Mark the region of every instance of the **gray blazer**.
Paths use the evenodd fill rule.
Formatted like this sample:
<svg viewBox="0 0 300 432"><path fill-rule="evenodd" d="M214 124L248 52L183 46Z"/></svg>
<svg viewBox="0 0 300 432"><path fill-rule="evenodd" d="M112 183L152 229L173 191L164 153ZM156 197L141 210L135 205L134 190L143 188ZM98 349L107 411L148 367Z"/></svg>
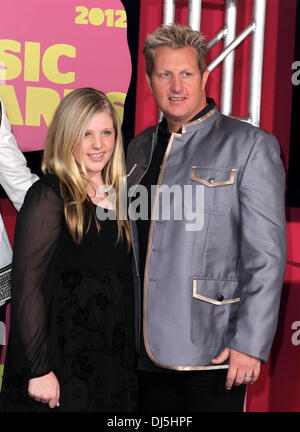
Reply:
<svg viewBox="0 0 300 432"><path fill-rule="evenodd" d="M263 361L267 360L276 329L286 258L285 204L284 200L285 176L278 144L274 136L249 124L224 116L214 107L210 112L196 121L183 125L181 134L173 132L162 164L158 182L161 188L155 192L153 216L150 229L143 288L143 323L139 323L141 314L139 308L140 290L138 254L138 238L135 222L131 219L135 272L135 284L137 303L137 333L142 329L147 352L151 360L160 367L177 370L188 370L227 367L227 365L214 366L209 362L226 347L257 357ZM157 125L144 131L130 143L127 154L128 187L132 195L148 167L157 138ZM175 191L173 186L178 184L184 195L181 201L173 193L169 193L170 217L162 214L164 196L159 190ZM183 217L177 218L181 208Z"/></svg>

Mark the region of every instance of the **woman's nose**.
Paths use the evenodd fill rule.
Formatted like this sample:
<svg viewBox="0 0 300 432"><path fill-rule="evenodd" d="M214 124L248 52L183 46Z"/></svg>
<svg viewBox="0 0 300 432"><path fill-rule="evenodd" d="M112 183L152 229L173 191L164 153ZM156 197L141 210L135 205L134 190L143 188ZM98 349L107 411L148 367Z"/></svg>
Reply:
<svg viewBox="0 0 300 432"><path fill-rule="evenodd" d="M96 149L102 148L101 147L101 139L100 135L96 134L93 136L92 147Z"/></svg>

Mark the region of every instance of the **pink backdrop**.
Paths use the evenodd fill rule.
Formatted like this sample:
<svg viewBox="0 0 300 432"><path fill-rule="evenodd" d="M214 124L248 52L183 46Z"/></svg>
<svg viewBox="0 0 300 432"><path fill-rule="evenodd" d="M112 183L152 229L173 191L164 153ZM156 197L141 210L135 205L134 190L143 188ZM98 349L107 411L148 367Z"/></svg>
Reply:
<svg viewBox="0 0 300 432"><path fill-rule="evenodd" d="M0 25L1 31L0 50L0 97L6 106L9 118L13 126L13 130L21 149L25 151L42 149L46 131L55 109L65 93L75 88L87 86L95 87L105 92L115 104L121 119L124 102L131 78L131 63L129 49L127 43L126 14L121 0L103 0L99 1L81 0L9 0L1 4Z"/></svg>

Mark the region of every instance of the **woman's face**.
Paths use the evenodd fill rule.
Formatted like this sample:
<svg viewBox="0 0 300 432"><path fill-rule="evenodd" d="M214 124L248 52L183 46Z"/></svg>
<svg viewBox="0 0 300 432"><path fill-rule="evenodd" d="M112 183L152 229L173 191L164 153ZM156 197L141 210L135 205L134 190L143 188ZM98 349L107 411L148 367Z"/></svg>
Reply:
<svg viewBox="0 0 300 432"><path fill-rule="evenodd" d="M115 146L115 132L112 118L107 112L103 111L95 115L90 122L86 130L82 144L77 146L74 152L74 158L80 167L81 161L82 161L89 176L97 182L97 178L111 157Z"/></svg>

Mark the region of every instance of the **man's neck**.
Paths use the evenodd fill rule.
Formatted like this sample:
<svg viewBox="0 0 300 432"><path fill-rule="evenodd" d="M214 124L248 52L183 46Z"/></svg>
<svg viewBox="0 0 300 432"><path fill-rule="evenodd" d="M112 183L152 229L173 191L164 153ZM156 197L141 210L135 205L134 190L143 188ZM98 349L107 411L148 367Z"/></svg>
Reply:
<svg viewBox="0 0 300 432"><path fill-rule="evenodd" d="M209 111L215 106L215 103L213 99L209 98L208 97L205 105L204 105L202 109L187 121L179 122L172 122L172 119L169 119L165 118L165 119L167 123L168 129L170 133L178 132L181 129L182 125L196 120L204 115Z"/></svg>
<svg viewBox="0 0 300 432"><path fill-rule="evenodd" d="M171 133L175 133L179 130L181 129L183 123L172 123L167 120L168 128L169 132Z"/></svg>

